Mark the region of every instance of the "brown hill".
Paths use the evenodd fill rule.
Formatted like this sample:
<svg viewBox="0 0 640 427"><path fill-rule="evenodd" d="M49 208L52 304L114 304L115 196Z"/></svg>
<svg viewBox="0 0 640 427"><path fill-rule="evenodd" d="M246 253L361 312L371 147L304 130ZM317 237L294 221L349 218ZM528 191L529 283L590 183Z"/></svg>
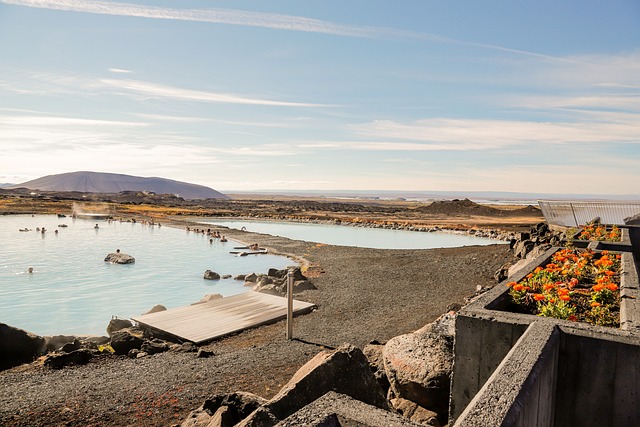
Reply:
<svg viewBox="0 0 640 427"><path fill-rule="evenodd" d="M515 217L522 216L541 215L541 211L537 208L531 205L521 208L508 210L498 209L488 206L478 204L468 199L459 200L458 198L453 200L435 201L431 205L423 206L419 206L416 210L422 213L436 215L461 215L495 217Z"/></svg>
<svg viewBox="0 0 640 427"><path fill-rule="evenodd" d="M219 198L228 199L229 197L209 187L157 177L141 177L119 174L80 171L46 176L27 182L11 186L6 188L26 188L34 190L47 191L94 193L119 193L125 191L144 191L159 194L173 194L186 199L200 199Z"/></svg>

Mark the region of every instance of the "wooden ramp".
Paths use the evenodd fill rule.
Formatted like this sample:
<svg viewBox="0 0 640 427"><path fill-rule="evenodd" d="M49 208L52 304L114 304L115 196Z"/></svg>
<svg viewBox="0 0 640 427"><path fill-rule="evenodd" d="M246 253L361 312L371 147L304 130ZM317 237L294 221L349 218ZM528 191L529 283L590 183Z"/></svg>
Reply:
<svg viewBox="0 0 640 427"><path fill-rule="evenodd" d="M250 291L244 293L183 307L169 309L165 311L142 315L131 318L142 326L161 331L187 341L191 341L197 344L213 340L230 334L277 321L286 317L287 311L287 298ZM295 315L311 311L316 306L310 303L294 300L293 309Z"/></svg>

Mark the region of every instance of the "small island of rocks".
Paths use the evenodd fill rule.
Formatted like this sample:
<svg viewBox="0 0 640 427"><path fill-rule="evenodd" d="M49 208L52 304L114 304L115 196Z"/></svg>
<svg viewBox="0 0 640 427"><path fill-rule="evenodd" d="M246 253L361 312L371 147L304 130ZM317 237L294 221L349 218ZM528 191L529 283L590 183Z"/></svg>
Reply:
<svg viewBox="0 0 640 427"><path fill-rule="evenodd" d="M115 253L110 253L105 257L104 261L116 264L128 264L135 263L135 258L129 254L121 253L118 249Z"/></svg>

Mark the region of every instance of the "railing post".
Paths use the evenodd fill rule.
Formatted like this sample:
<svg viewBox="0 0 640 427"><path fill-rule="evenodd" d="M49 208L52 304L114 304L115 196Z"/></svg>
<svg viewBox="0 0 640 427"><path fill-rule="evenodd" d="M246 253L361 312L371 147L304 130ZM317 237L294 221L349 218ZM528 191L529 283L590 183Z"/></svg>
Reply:
<svg viewBox="0 0 640 427"><path fill-rule="evenodd" d="M293 274L290 268L287 273L287 329L286 338L289 340L293 339L293 285L294 281Z"/></svg>
<svg viewBox="0 0 640 427"><path fill-rule="evenodd" d="M577 229L579 226L574 209L572 203L569 204L573 215L576 226Z"/></svg>

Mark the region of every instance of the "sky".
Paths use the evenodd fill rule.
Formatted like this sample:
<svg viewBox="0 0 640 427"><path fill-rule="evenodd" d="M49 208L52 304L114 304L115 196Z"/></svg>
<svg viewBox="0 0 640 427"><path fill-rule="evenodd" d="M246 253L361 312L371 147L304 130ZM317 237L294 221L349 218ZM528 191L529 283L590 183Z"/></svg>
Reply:
<svg viewBox="0 0 640 427"><path fill-rule="evenodd" d="M205 185L224 192L269 190L502 191L511 192L640 195L640 4L637 0L437 1L430 0L274 1L190 1L0 0L0 183L19 183L46 175L77 171L92 171L161 177Z"/></svg>

